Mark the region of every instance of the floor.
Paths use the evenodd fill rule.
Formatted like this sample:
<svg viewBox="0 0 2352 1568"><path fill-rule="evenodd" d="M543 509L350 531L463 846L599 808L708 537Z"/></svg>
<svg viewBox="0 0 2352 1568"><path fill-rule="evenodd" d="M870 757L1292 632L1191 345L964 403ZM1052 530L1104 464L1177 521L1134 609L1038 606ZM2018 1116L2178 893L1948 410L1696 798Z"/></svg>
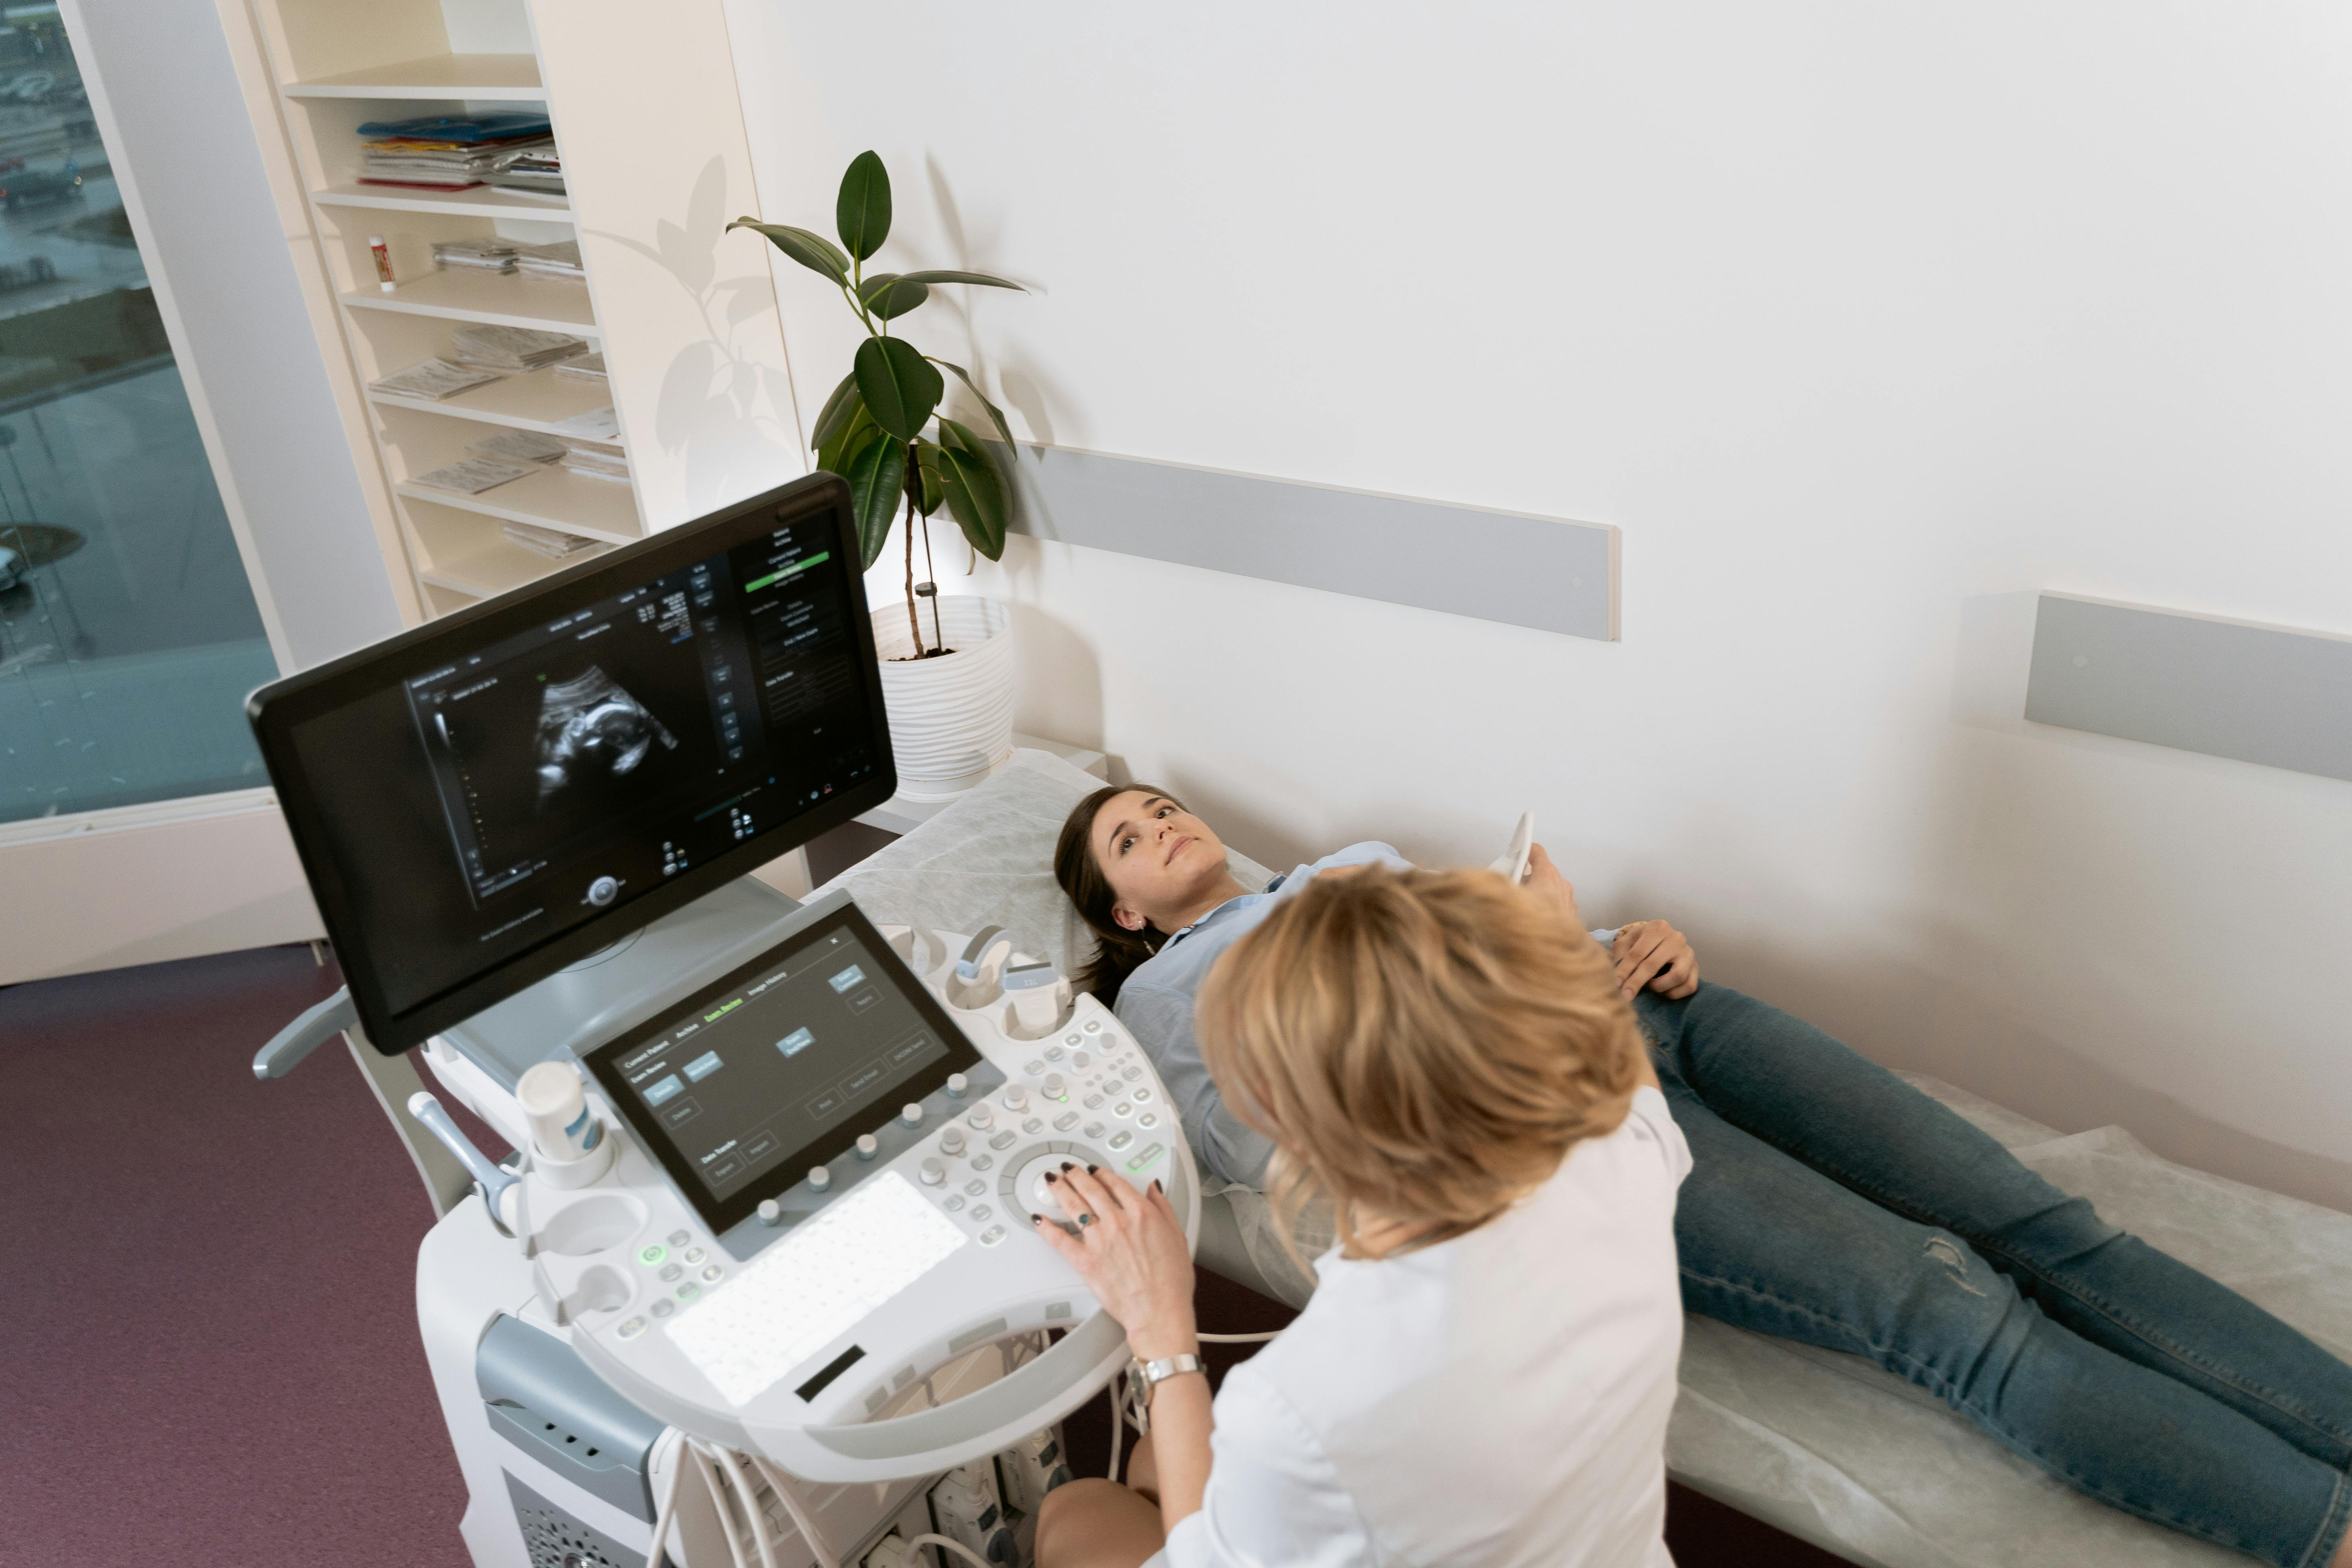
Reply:
<svg viewBox="0 0 2352 1568"><path fill-rule="evenodd" d="M250 1055L281 1024L338 984L303 948L268 949L0 989L0 1080L8 1084L6 1131L0 1135L0 1320L15 1329L0 1367L0 1562L96 1568L214 1563L273 1568L359 1560L416 1568L467 1568L456 1526L465 1500L415 1330L412 1258L432 1215L414 1170L358 1074L330 1047L284 1079L260 1085L248 1073ZM1667 1537L1683 1568L1806 1568L1836 1561L1695 1494L1674 1489ZM1229 1332L1279 1326L1287 1310L1220 1279L1203 1277L1202 1325ZM1101 1401L1069 1424L1073 1455L1101 1473L1109 1430ZM1221 1366L1239 1352L1210 1347Z"/></svg>

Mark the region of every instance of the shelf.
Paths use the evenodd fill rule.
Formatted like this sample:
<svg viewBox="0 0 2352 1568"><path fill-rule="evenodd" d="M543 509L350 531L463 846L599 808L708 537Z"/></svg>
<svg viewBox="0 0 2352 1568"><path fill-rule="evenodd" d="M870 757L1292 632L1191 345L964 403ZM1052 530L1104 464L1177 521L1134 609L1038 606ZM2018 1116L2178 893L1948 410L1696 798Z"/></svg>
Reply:
<svg viewBox="0 0 2352 1568"><path fill-rule="evenodd" d="M346 307L560 331L601 341L584 283L510 274L438 270L399 283L394 292L355 291L340 296Z"/></svg>
<svg viewBox="0 0 2352 1568"><path fill-rule="evenodd" d="M446 560L439 559L419 572L419 578L429 584L480 598L490 597L538 580L561 569L605 552L605 546L582 552L562 560L546 557L511 543L494 533L474 547Z"/></svg>
<svg viewBox="0 0 2352 1568"><path fill-rule="evenodd" d="M551 466L544 470L474 495L460 495L404 479L394 485L396 493L412 500L503 519L538 524L610 542L627 543L642 538L631 484L583 478Z"/></svg>
<svg viewBox="0 0 2352 1568"><path fill-rule="evenodd" d="M478 216L489 218L571 223L572 216L567 201L558 196L541 201L523 192L486 185L457 191L410 190L351 183L341 184L313 194L313 200L325 206Z"/></svg>
<svg viewBox="0 0 2352 1568"><path fill-rule="evenodd" d="M481 595L467 590L453 588L444 584L424 582L426 606L429 610L428 619L449 614L479 602Z"/></svg>
<svg viewBox="0 0 2352 1568"><path fill-rule="evenodd" d="M369 391L368 399L378 405L472 420L552 435L557 423L613 405L609 384L557 376L551 368L520 374L436 402Z"/></svg>
<svg viewBox="0 0 2352 1568"><path fill-rule="evenodd" d="M547 98L536 57L530 54L446 54L289 84L283 89L287 96L299 98L470 100L545 101Z"/></svg>

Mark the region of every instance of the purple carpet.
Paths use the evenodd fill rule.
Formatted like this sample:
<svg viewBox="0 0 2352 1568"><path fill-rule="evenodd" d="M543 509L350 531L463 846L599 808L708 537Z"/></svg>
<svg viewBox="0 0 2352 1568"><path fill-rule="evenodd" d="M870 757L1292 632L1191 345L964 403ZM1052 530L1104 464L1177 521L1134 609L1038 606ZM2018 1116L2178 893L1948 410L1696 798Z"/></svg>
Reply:
<svg viewBox="0 0 2352 1568"><path fill-rule="evenodd" d="M415 1252L433 1216L415 1169L340 1044L322 1048L287 1079L259 1085L247 1066L261 1042L340 982L301 948L268 949L0 989L0 1313L11 1331L0 1357L0 1563L8 1568L310 1568L339 1562L467 1568L457 1525L466 1500L418 1341L413 1300ZM1671 1496L1668 1541L1683 1567L1815 1568L1836 1560L1677 1487ZM1204 1328L1241 1332L1277 1326L1291 1315L1278 1305L1204 1273L1200 1309ZM1107 1400L1074 1415L1067 1435L1082 1473L1101 1474L1108 1442ZM1209 1347L1220 1373L1243 1350Z"/></svg>

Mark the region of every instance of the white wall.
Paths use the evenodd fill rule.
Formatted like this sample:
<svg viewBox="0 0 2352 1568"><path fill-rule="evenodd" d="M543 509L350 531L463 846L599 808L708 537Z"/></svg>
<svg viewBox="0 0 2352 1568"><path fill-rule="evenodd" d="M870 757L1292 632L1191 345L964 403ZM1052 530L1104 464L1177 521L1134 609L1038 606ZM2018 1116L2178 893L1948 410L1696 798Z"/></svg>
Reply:
<svg viewBox="0 0 2352 1568"><path fill-rule="evenodd" d="M975 265L1039 287L916 316L909 336L983 368L1031 437L1078 447L1621 525L1624 641L1591 643L1021 539L967 585L1023 603L1024 729L1092 743L1187 793L1251 853L1274 861L1376 834L1426 859L1485 859L1528 806L1597 921L1664 912L1694 934L1708 973L1804 1013L1881 1060L1931 1071L2067 1127L2119 1120L2172 1156L2352 1208L2352 785L2022 723L2032 592L2045 588L2352 633L2352 12L2327 6L1782 4L1107 6L1046 0L1004 8L730 0L730 22L766 217L827 227L841 166L875 146L898 185L892 265ZM779 288L803 408L844 374L853 339L837 295L789 267Z"/></svg>

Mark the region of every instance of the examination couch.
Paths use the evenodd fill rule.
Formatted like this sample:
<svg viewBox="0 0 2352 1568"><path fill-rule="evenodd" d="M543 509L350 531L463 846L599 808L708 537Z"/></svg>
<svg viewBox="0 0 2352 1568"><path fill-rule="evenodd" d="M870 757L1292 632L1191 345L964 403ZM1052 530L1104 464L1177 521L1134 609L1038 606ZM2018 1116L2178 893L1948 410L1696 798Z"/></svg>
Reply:
<svg viewBox="0 0 2352 1568"><path fill-rule="evenodd" d="M2138 1568L2242 1565L2248 1560L2095 1504L2011 1456L1928 1394L1857 1358L1795 1344L1690 1317L1666 1459L1675 1479L1853 1562L1885 1568L2127 1563ZM2067 1135L1929 1078L1911 1080L1999 1139L2025 1163L2066 1191L2091 1198L2106 1217L2226 1283L2301 1329L2336 1354L2352 1359L2352 1217L2163 1162L2116 1126ZM1021 750L1005 769L940 814L837 878L876 921L966 931L1002 922L1024 947L1072 972L1089 952L1092 940L1054 883L1049 868L1055 837L1069 808L1098 782L1045 752ZM1308 1287L1273 1238L1263 1198L1235 1189L1205 1206L1200 1256L1204 1266L1296 1305ZM1234 872L1247 887L1264 887L1269 869L1234 854Z"/></svg>

